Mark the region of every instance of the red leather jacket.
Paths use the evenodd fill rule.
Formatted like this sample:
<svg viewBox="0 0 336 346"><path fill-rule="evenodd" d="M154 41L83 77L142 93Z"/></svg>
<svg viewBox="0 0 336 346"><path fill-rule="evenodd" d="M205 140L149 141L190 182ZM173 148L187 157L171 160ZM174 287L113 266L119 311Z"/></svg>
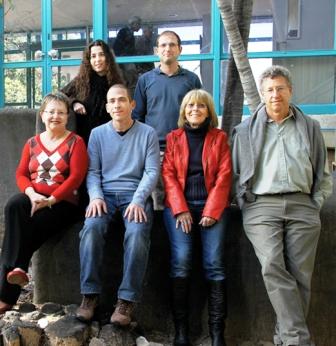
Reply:
<svg viewBox="0 0 336 346"><path fill-rule="evenodd" d="M202 216L207 216L219 220L224 210L228 205L229 196L231 185L231 175L232 171L230 151L227 136L224 131L215 128L209 130L205 138L202 156L202 164L204 172L205 183L208 195ZM181 128L170 132L167 136L167 140L166 149L163 162L162 173L166 196L166 204L172 211L175 216L180 213L185 212L189 210L184 194L189 158L189 148L186 135L185 130Z"/></svg>

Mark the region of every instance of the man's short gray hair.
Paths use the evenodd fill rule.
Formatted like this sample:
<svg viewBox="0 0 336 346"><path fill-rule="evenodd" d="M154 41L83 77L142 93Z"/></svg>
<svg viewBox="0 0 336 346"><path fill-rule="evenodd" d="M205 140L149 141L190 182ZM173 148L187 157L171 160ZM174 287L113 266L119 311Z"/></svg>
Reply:
<svg viewBox="0 0 336 346"><path fill-rule="evenodd" d="M290 71L286 68L282 66L278 65L274 65L270 67L263 71L259 78L259 88L261 91L263 83L266 79L272 79L276 77L284 77L288 83L289 87L292 87L292 79Z"/></svg>

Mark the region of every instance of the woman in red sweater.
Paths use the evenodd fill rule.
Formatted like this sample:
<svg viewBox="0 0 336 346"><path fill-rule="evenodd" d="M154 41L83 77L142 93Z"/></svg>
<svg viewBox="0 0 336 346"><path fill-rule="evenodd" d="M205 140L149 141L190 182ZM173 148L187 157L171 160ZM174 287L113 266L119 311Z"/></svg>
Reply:
<svg viewBox="0 0 336 346"><path fill-rule="evenodd" d="M77 205L78 201L77 189L85 177L88 164L88 159L85 144L81 137L67 130L66 126L69 112L69 102L67 96L61 93L47 95L42 102L39 112L46 129L44 132L29 139L23 149L21 159L16 172L16 181L21 192L10 199L5 208L5 233L2 248L0 263L0 314L10 310L17 300L20 294L21 288L28 283L27 273L30 260L34 252L51 237L79 219L80 213Z"/></svg>
<svg viewBox="0 0 336 346"><path fill-rule="evenodd" d="M217 129L218 121L215 113L213 100L210 94L203 90L199 89L188 92L182 101L178 123L179 129L173 131L167 135L167 145L163 163L162 172L166 196L166 208L164 212L164 219L170 242L171 250L171 274L173 286L173 313L175 328L174 346L186 346L190 345L188 334L188 296L189 278L192 267L192 259L193 239L199 232L202 246L202 260L204 273L208 284L209 328L213 346L225 346L224 335L224 322L226 315L226 284L224 266L224 247L225 231L227 220L225 209L228 205L228 201L231 184L231 159L227 136L222 130Z"/></svg>

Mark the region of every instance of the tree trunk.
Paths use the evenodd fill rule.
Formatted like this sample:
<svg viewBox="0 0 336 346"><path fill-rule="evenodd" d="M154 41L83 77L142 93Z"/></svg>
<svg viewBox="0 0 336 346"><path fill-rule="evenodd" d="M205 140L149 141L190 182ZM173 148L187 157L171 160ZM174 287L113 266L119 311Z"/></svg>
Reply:
<svg viewBox="0 0 336 346"><path fill-rule="evenodd" d="M243 110L244 93L237 68L233 57L231 53L226 71L226 79L224 97L224 101L222 123L222 128L230 135L231 135L233 128L240 123ZM234 11L235 17L238 23L240 33L246 50L247 50L247 46L249 37L251 17L252 16L253 0L234 0Z"/></svg>
<svg viewBox="0 0 336 346"><path fill-rule="evenodd" d="M245 47L243 39L238 26L238 21L236 20L232 6L232 0L216 0L219 8L230 46L231 50L240 78L251 114L252 114L260 102L260 98L247 56L247 51ZM246 13L248 13L249 3L252 7L253 1L251 0L242 0L242 2L246 3ZM243 18L247 19L247 16Z"/></svg>

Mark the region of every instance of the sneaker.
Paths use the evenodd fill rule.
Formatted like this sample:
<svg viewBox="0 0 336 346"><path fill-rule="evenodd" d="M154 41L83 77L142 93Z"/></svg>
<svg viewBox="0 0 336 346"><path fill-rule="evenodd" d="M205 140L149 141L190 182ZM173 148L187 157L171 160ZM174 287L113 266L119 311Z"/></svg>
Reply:
<svg viewBox="0 0 336 346"><path fill-rule="evenodd" d="M132 302L120 299L118 299L116 307L111 317L111 323L114 324L121 326L126 326L130 324L131 320L131 315L134 309L135 304Z"/></svg>
<svg viewBox="0 0 336 346"><path fill-rule="evenodd" d="M19 285L19 286L23 287L29 283L29 279L25 271L15 268L17 269L11 270L13 271L8 272L7 277L7 282L11 284Z"/></svg>
<svg viewBox="0 0 336 346"><path fill-rule="evenodd" d="M96 295L84 295L81 304L76 311L76 318L81 321L83 322L87 322L91 321L94 315L95 309L98 305L98 296Z"/></svg>

